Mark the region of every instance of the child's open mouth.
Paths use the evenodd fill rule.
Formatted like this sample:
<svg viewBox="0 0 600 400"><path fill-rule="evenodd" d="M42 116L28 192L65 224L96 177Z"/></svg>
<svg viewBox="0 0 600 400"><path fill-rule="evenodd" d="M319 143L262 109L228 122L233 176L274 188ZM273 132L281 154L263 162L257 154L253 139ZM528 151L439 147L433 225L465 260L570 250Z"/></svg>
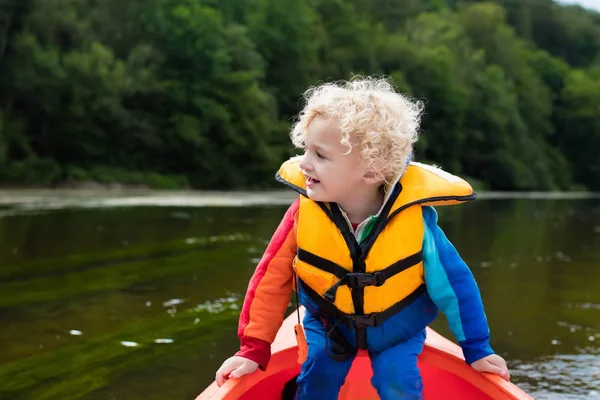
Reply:
<svg viewBox="0 0 600 400"><path fill-rule="evenodd" d="M310 177L306 177L306 182L307 186L311 186L319 183L320 181Z"/></svg>

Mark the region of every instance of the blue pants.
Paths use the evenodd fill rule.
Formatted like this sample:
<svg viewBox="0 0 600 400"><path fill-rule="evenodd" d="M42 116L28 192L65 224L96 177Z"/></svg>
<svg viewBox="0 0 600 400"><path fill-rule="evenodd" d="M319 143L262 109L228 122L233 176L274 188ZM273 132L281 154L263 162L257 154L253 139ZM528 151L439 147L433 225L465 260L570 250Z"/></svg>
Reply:
<svg viewBox="0 0 600 400"><path fill-rule="evenodd" d="M407 340L399 342L387 348L376 351L369 350L373 373L372 384L382 400L398 399L415 400L423 400L422 391L423 387L420 372L417 366L417 357L422 351L425 339L425 330L423 329ZM326 331L321 319L307 312L304 321L304 327L308 348L308 359L302 364L301 372L297 380L298 388L296 395L297 400L337 399L338 395L352 364L353 358L346 361L336 361L329 356L326 351ZM354 332L345 327L339 326L339 332L355 347ZM367 344L372 347L369 343L369 328L367 328Z"/></svg>

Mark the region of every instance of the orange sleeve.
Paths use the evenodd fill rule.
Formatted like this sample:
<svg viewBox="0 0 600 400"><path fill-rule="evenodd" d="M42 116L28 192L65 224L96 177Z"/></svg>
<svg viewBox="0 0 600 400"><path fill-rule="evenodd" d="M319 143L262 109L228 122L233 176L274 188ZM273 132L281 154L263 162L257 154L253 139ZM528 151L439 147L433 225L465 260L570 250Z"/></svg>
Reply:
<svg viewBox="0 0 600 400"><path fill-rule="evenodd" d="M299 198L289 208L279 225L261 259L250 281L239 320L238 333L241 343L241 350L236 354L256 361L264 369L268 363L270 356L270 345L273 341L283 321L286 310L289 304L293 280L292 265L297 249L295 226L299 207Z"/></svg>

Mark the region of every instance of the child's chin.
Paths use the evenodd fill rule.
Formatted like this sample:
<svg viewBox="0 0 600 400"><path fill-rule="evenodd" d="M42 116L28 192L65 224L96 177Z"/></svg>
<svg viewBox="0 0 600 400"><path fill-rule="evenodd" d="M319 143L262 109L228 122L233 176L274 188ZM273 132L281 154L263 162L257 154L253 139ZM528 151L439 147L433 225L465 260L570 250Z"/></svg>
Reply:
<svg viewBox="0 0 600 400"><path fill-rule="evenodd" d="M317 191L313 190L309 188L307 190L307 194L308 198L314 201L322 202L326 202L330 201L325 197L328 197Z"/></svg>

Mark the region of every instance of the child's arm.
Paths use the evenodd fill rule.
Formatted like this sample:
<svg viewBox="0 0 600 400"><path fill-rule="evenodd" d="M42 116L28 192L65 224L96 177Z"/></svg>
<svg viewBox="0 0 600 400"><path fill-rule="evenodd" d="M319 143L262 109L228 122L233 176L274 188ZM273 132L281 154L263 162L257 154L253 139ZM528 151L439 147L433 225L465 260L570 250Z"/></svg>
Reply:
<svg viewBox="0 0 600 400"><path fill-rule="evenodd" d="M489 342L489 329L479 290L471 272L454 247L437 224L437 212L431 207L423 207L423 216L425 224L425 232L423 246L425 273L425 278L429 295L436 305L446 314L450 328L462 347L466 362L470 364L494 354Z"/></svg>
<svg viewBox="0 0 600 400"><path fill-rule="evenodd" d="M292 265L297 249L295 229L295 220L299 206L299 200L296 200L289 208L279 225L261 259L249 283L239 320L238 333L241 343L240 350L236 355L252 360L258 363L261 369L265 369L270 359L270 347L283 321L285 312L289 304L292 287Z"/></svg>

